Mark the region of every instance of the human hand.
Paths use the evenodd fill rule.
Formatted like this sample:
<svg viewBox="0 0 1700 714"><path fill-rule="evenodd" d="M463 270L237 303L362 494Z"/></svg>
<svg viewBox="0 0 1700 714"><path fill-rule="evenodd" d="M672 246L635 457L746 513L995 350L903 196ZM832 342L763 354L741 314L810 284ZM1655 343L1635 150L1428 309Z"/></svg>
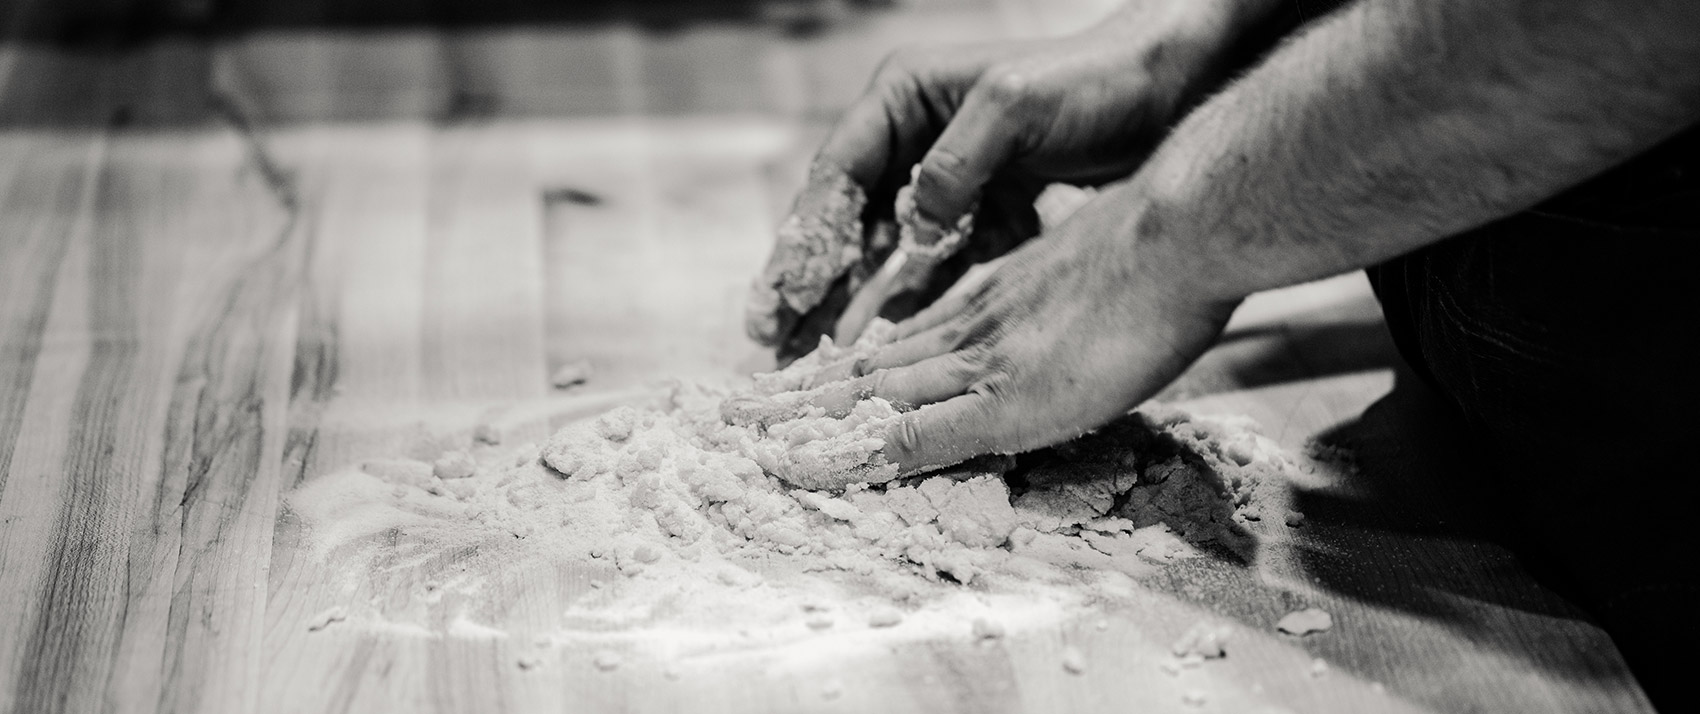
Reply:
<svg viewBox="0 0 1700 714"><path fill-rule="evenodd" d="M1235 40L1272 0L1135 0L1097 27L1072 37L914 50L890 56L863 97L850 107L819 153L766 269L752 290L746 326L752 337L794 355L811 350L819 335L828 332L858 280L878 266L891 242L886 230L895 194L919 163L914 202L922 217L950 226L980 198L974 234L962 256L941 266L932 289L908 301L909 311L928 303L972 264L1001 255L1038 231L1030 206L1039 189L1051 181L1093 186L1131 173L1185 108L1225 77Z"/></svg>
<svg viewBox="0 0 1700 714"><path fill-rule="evenodd" d="M901 415L887 433L883 459L908 474L954 464L983 454L1023 452L1071 439L1123 415L1174 379L1218 338L1240 298L1197 293L1183 251L1173 239L1141 240L1145 213L1129 200L1132 189L1125 185L1094 200L1057 229L1018 248L978 287L948 296L897 326L896 340L871 356L826 368L816 379L813 403L831 413L845 413L859 401L873 397L920 409Z"/></svg>

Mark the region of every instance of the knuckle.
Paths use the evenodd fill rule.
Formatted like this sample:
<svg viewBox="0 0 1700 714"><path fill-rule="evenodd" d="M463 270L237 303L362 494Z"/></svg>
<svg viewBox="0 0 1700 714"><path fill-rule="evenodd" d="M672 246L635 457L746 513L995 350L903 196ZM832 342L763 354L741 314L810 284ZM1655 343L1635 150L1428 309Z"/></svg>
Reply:
<svg viewBox="0 0 1700 714"><path fill-rule="evenodd" d="M964 173L967 163L964 157L947 148L934 146L922 159L916 181L918 190L924 188L935 189L955 187L964 181Z"/></svg>
<svg viewBox="0 0 1700 714"><path fill-rule="evenodd" d="M946 322L938 328L939 347L941 352L955 352L964 346L964 337L967 331L962 321L959 319Z"/></svg>
<svg viewBox="0 0 1700 714"><path fill-rule="evenodd" d="M1006 109L1014 109L1025 105L1033 100L1035 84L1032 73L1019 68L1008 66L1001 66L990 69L980 83L987 100L995 106Z"/></svg>
<svg viewBox="0 0 1700 714"><path fill-rule="evenodd" d="M871 361L871 356L864 355L856 358L851 365L849 376L853 378L860 378L868 375Z"/></svg>
<svg viewBox="0 0 1700 714"><path fill-rule="evenodd" d="M899 418L889 434L886 447L888 460L893 460L909 464L921 451L924 443L919 422L914 413L910 413Z"/></svg>
<svg viewBox="0 0 1700 714"><path fill-rule="evenodd" d="M991 351L979 346L971 346L954 353L954 357L949 366L949 375L954 381L971 385L979 382L996 372L996 360Z"/></svg>
<svg viewBox="0 0 1700 714"><path fill-rule="evenodd" d="M865 400L885 392L885 383L891 370L882 369L859 379L860 386L857 391L857 400Z"/></svg>
<svg viewBox="0 0 1700 714"><path fill-rule="evenodd" d="M968 392L984 398L984 403L991 407L1005 402L1010 398L1014 390L1014 380L1005 370L993 370L974 382L969 388Z"/></svg>
<svg viewBox="0 0 1700 714"><path fill-rule="evenodd" d="M895 83L907 83L915 77L919 68L925 62L922 58L923 50L917 47L910 46L897 49L889 53L879 62L874 73L874 82L879 85L887 85Z"/></svg>

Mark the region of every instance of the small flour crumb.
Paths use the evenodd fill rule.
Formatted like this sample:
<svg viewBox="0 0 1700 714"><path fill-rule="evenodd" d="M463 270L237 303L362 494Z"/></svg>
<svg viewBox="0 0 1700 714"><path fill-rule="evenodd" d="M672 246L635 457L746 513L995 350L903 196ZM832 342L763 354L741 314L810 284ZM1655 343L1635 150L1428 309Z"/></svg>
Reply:
<svg viewBox="0 0 1700 714"><path fill-rule="evenodd" d="M877 610L868 616L868 625L873 628L888 628L896 626L902 622L903 617L902 613L895 609L887 607Z"/></svg>
<svg viewBox="0 0 1700 714"><path fill-rule="evenodd" d="M594 375L594 367L587 359L577 359L564 364L554 372L550 379L551 385L558 389L565 389L585 383Z"/></svg>
<svg viewBox="0 0 1700 714"><path fill-rule="evenodd" d="M1005 635L1005 629L1002 624L984 617L979 617L974 620L971 626L971 633L974 640L991 640L1001 638Z"/></svg>
<svg viewBox="0 0 1700 714"><path fill-rule="evenodd" d="M844 686L841 680L834 677L826 680L822 685L821 693L824 699L829 700L834 700L838 698L843 694Z"/></svg>
<svg viewBox="0 0 1700 714"><path fill-rule="evenodd" d="M1071 674L1078 675L1082 674L1086 671L1087 667L1085 656L1080 650L1070 645L1063 650L1061 663L1064 670Z"/></svg>
<svg viewBox="0 0 1700 714"><path fill-rule="evenodd" d="M1200 707L1204 706L1208 699L1207 695L1204 691L1196 689L1189 689L1182 694L1182 703L1188 706L1195 707Z"/></svg>
<svg viewBox="0 0 1700 714"><path fill-rule="evenodd" d="M333 606L320 612L308 620L306 629L310 632L321 631L333 624L347 620L347 611L341 606Z"/></svg>
<svg viewBox="0 0 1700 714"><path fill-rule="evenodd" d="M1333 624L1331 614L1321 609L1313 607L1290 613L1280 619L1276 626L1280 632L1300 636L1329 630Z"/></svg>
<svg viewBox="0 0 1700 714"><path fill-rule="evenodd" d="M1313 678L1319 678L1325 676L1328 672L1329 668L1326 662L1320 658L1312 659L1308 672L1309 676Z"/></svg>
<svg viewBox="0 0 1700 714"><path fill-rule="evenodd" d="M1196 655L1203 658L1220 658L1225 656L1224 644L1233 632L1232 627L1225 623L1202 621L1192 626L1171 646L1172 653L1177 657Z"/></svg>
<svg viewBox="0 0 1700 714"><path fill-rule="evenodd" d="M606 672L612 671L617 669L622 665L623 661L621 657L617 652L606 650L596 652L593 658L593 664L598 670Z"/></svg>
<svg viewBox="0 0 1700 714"><path fill-rule="evenodd" d="M522 655L517 660L516 664L521 670L528 671L542 667L543 662L542 658L536 655Z"/></svg>
<svg viewBox="0 0 1700 714"><path fill-rule="evenodd" d="M481 422L474 428L473 437L475 441L491 445L499 445L503 439L503 435L500 428L489 422Z"/></svg>
<svg viewBox="0 0 1700 714"><path fill-rule="evenodd" d="M456 450L447 452L433 463L433 473L437 478L447 480L468 478L475 474L477 467L476 461L465 451Z"/></svg>

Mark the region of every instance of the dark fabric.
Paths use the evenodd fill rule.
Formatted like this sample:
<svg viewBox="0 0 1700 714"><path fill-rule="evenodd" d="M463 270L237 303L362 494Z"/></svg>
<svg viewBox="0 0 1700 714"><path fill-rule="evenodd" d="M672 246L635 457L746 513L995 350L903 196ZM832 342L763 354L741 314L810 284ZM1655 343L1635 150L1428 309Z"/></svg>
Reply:
<svg viewBox="0 0 1700 714"><path fill-rule="evenodd" d="M1524 212L1368 270L1395 342L1414 370L1440 392L1495 459L1496 478L1479 497L1501 499L1517 549L1538 575L1597 614L1660 711L1700 711L1700 698L1690 681L1700 645L1700 526L1694 518L1700 462L1700 385L1693 332L1700 314L1700 132L1699 126L1620 167Z"/></svg>

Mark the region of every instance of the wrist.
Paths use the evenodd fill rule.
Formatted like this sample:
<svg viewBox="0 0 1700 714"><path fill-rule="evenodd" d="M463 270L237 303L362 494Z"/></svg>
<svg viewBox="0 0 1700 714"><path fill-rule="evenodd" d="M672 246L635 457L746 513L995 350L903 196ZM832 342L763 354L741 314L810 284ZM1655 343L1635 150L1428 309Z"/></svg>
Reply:
<svg viewBox="0 0 1700 714"><path fill-rule="evenodd" d="M1097 197L1074 213L1056 232L1056 239L1086 242L1085 252L1114 276L1110 284L1143 294L1142 300L1164 306L1165 314L1226 315L1252 291L1240 284L1242 273L1231 270L1218 255L1200 249L1211 241L1198 240L1200 231L1214 228L1191 218L1181 204L1158 201L1135 178L1103 187Z"/></svg>

